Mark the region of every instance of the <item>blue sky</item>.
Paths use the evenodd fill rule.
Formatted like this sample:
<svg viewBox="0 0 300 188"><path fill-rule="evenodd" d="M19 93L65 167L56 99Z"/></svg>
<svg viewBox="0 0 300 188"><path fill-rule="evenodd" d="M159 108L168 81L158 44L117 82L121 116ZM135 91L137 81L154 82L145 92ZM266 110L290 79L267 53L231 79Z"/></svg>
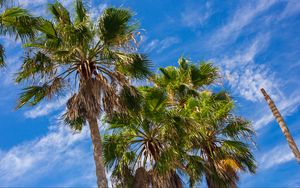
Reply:
<svg viewBox="0 0 300 188"><path fill-rule="evenodd" d="M214 1L192 0L145 0L141 1L125 0L94 0L87 3L94 19L106 7L113 6L129 8L136 13L135 19L139 20L142 29L141 34L142 38L140 50L148 53L155 67L171 65L176 65L179 57L184 56L195 62L204 60L213 62L220 67L224 77L218 87L228 89L236 101L236 112L252 121L257 133L256 139L257 145L254 151L258 165L258 169L256 175L241 174L239 187L300 187L300 173L299 166L293 157L281 132L260 93L259 88L264 87L274 100L284 116L297 144L300 145L300 131L299 127L300 115L300 21L300 2L296 0ZM1 128L0 137L0 187L17 186L72 186L95 186L95 179L91 144L88 130L84 129L82 133L76 134L68 130L58 119L64 108L66 98L43 103L33 108L24 108L15 112L17 94L21 92L21 86L17 86L10 78L16 72L21 62L22 52L20 45L7 37L2 37L1 41L6 45L8 68L0 71L0 124ZM22 6L31 9L36 15L45 15L47 0L19 0ZM73 4L71 0L64 0L64 4L69 7Z"/></svg>

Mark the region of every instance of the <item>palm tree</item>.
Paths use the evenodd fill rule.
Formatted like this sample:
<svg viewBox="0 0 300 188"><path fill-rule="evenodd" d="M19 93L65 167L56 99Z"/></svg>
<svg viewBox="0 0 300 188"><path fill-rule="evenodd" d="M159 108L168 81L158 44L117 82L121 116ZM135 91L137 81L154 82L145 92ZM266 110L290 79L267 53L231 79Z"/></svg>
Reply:
<svg viewBox="0 0 300 188"><path fill-rule="evenodd" d="M198 66L189 62L186 58L179 58L178 63L180 67L169 66L165 68L160 68L161 74L154 76L152 80L156 86L165 90L168 94L170 102L174 105L178 104L183 106L185 102L189 97L197 96L199 92L197 92L204 89L208 86L213 85L220 76L217 68L210 63L205 62L201 62Z"/></svg>
<svg viewBox="0 0 300 188"><path fill-rule="evenodd" d="M274 102L271 98L263 88L261 88L261 91L273 114L273 115L278 123L284 135L285 136L290 148L294 154L297 161L300 163L300 153L294 140L282 116L276 106Z"/></svg>
<svg viewBox="0 0 300 188"><path fill-rule="evenodd" d="M239 170L254 172L255 170L254 158L250 151L248 144L241 141L242 137L251 139L254 133L251 128L250 123L241 117L237 117L232 114L234 106L233 102L225 92L213 93L207 90L210 85L214 84L219 76L218 69L209 63L202 62L199 67L190 63L182 57L179 61L179 68L175 67L168 67L161 70L161 74L157 75L154 81L158 87L165 89L169 94L170 104L175 106L177 110L177 121L183 129L180 136L181 145L184 145L185 158L186 168L184 169L190 178L190 185L200 180L204 174L209 187L231 187L235 186L238 179L237 172Z"/></svg>
<svg viewBox="0 0 300 188"><path fill-rule="evenodd" d="M0 34L3 35L15 36L15 39L21 39L22 42L28 41L28 39L32 39L34 37L35 33L34 26L38 25L37 24L37 19L31 15L30 15L28 11L19 7L9 7L4 10L0 15ZM5 61L5 50L2 44L0 44L0 68L2 68L6 66ZM0 3L0 8L4 8L7 4L9 2L5 0L1 0Z"/></svg>
<svg viewBox="0 0 300 188"><path fill-rule="evenodd" d="M106 120L110 125L111 135L105 137L104 154L107 167L113 168L113 178L122 187L131 187L131 183L135 182L135 179L142 179L148 181L136 182L141 187L146 187L150 184L159 187L181 187L180 174L186 174L189 178L191 187L204 176L209 187L235 187L238 179L238 170L254 172L255 168L254 160L247 143L240 140L247 140L252 138L253 132L249 122L232 114L233 102L226 92L212 93L206 89L216 81L219 76L217 68L211 64L203 62L198 66L189 62L183 58L179 58L179 68L171 66L166 68L161 68L161 74L155 75L151 80L156 84L152 87L139 88L142 96L141 100L135 99L141 106L134 111L124 115L118 113L114 118ZM129 138L125 142L124 138Z"/></svg>
<svg viewBox="0 0 300 188"><path fill-rule="evenodd" d="M112 117L105 120L110 125L109 130L112 134L107 134L104 138L104 153L105 165L112 170L112 179L115 186L124 187L137 187L137 188L153 186L154 187L183 187L179 177L171 166L175 166L175 158L180 157L175 151L174 143L171 137L175 135L170 134L174 129L171 117L167 109L168 101L167 95L164 91L154 87L140 87L138 97L132 98L137 102L136 106L125 113L117 113ZM131 101L129 104L133 104Z"/></svg>
<svg viewBox="0 0 300 188"><path fill-rule="evenodd" d="M254 158L249 148L249 145L246 141L252 138L253 132L249 123L241 117L236 116L232 114L233 102L224 92L212 94L214 93L202 92L198 98L190 98L187 102L185 107L181 111L181 116L190 120L189 143L185 149L190 154L186 157L187 163L187 172L191 178L191 182L195 182L201 180L201 176L205 176L208 187L236 187L236 183L238 179L237 171L248 171L254 174L255 168Z"/></svg>
<svg viewBox="0 0 300 188"><path fill-rule="evenodd" d="M27 50L27 54L20 70L17 75L16 82L18 83L28 80L30 85L26 87L21 95L17 109L26 104L35 105L45 98L49 99L56 97L60 94L72 94L67 103L67 110L64 116L65 123L69 125L79 132L87 121L89 126L94 150L94 158L96 167L97 183L98 187L107 187L107 180L105 176L105 170L102 158L102 144L97 120L100 114L104 113L108 116L116 111L125 110L119 94L123 88L130 88L130 79L142 79L150 74L149 68L150 64L145 55L136 53L136 49L137 24L132 21L132 14L129 10L120 8L106 8L95 24L91 19L81 0L75 0L75 17L71 19L69 11L58 2L49 5L49 10L54 20L48 20L44 18L38 18L38 24L35 28L39 31L38 35L32 42L25 44ZM133 96L135 90L128 90Z"/></svg>

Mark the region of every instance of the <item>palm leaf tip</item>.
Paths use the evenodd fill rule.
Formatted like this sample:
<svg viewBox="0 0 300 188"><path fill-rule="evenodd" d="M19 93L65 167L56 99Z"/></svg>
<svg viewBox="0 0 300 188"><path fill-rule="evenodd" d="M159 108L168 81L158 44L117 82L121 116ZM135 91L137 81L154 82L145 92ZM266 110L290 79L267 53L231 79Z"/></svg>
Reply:
<svg viewBox="0 0 300 188"><path fill-rule="evenodd" d="M83 22L87 16L87 13L82 0L76 0L75 5L76 17L76 21L81 22Z"/></svg>
<svg viewBox="0 0 300 188"><path fill-rule="evenodd" d="M137 28L137 24L129 25L129 24L132 17L132 14L130 10L119 8L107 8L102 15L99 20L100 37L104 42L106 44L119 44L125 42L126 42L132 39L132 32Z"/></svg>
<svg viewBox="0 0 300 188"><path fill-rule="evenodd" d="M23 91L20 95L19 101L17 106L16 109L18 109L25 105L26 104L34 105L38 103L40 101L45 97L45 93L46 93L45 87L39 86L31 86L23 89Z"/></svg>
<svg viewBox="0 0 300 188"><path fill-rule="evenodd" d="M178 61L179 67L179 68L183 70L187 70L188 66L188 62L187 59L186 59L182 57L181 58L180 57Z"/></svg>
<svg viewBox="0 0 300 188"><path fill-rule="evenodd" d="M68 117L68 112L67 112L63 115L63 119L66 126L67 124L71 129L75 131L79 131L79 133L82 129L84 125L85 121L85 119L81 117L78 117L74 119L70 119L69 115Z"/></svg>
<svg viewBox="0 0 300 188"><path fill-rule="evenodd" d="M7 34L11 36L15 34L17 40L19 37L22 41L26 41L28 39L33 39L35 36L35 32L36 34L35 28L37 25L37 18L29 14L27 10L19 7L12 7L14 8L9 8L4 10L0 16L1 24L1 33L5 35Z"/></svg>
<svg viewBox="0 0 300 188"><path fill-rule="evenodd" d="M50 12L53 16L55 20L59 23L66 24L70 24L71 22L70 16L68 11L60 2L56 1L55 3L51 4L48 5L48 8Z"/></svg>
<svg viewBox="0 0 300 188"><path fill-rule="evenodd" d="M18 109L25 105L26 104L32 105L33 106L37 104L43 99L46 97L49 99L50 99L63 88L63 80L60 78L55 78L52 82L51 84L44 84L41 86L31 86L24 88L22 93L20 95L19 101L17 106L16 109Z"/></svg>
<svg viewBox="0 0 300 188"><path fill-rule="evenodd" d="M150 60L148 59L146 55L142 54L131 54L129 60L130 58L130 62L120 64L119 69L122 72L126 75L133 78L140 79L146 78L152 75L151 70L150 70L152 65Z"/></svg>

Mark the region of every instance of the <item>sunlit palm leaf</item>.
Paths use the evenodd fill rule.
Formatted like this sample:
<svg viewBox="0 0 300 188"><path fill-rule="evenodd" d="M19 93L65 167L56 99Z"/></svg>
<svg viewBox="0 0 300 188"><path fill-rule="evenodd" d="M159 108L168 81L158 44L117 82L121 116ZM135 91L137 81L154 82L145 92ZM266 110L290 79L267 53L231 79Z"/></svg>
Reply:
<svg viewBox="0 0 300 188"><path fill-rule="evenodd" d="M16 35L17 38L22 38L20 39L24 41L29 38L33 38L35 34L35 30L34 29L38 22L36 18L32 17L28 12L27 10L17 7L12 7L14 8L9 8L4 10L1 14L0 17L0 32L5 35L7 34L11 36Z"/></svg>
<svg viewBox="0 0 300 188"><path fill-rule="evenodd" d="M102 15L99 20L99 32L101 40L103 40L105 44L112 45L121 45L131 40L132 40L133 34L132 32L138 27L134 24L129 26L129 22L130 22L132 17L132 13L129 10L125 9L107 8Z"/></svg>
<svg viewBox="0 0 300 188"><path fill-rule="evenodd" d="M146 55L134 54L129 55L129 57L131 60L131 62L124 64L125 63L119 64L119 71L130 77L140 79L146 78L150 76L151 74L150 70L151 66L151 62L148 60Z"/></svg>
<svg viewBox="0 0 300 188"><path fill-rule="evenodd" d="M74 3L76 3L75 10L77 15L76 16L76 22L78 22L79 23L84 21L87 17L87 12L83 4L82 0L78 0Z"/></svg>
<svg viewBox="0 0 300 188"><path fill-rule="evenodd" d="M68 24L72 23L71 22L70 17L68 10L59 2L57 1L53 4L49 4L49 6L48 8L50 12L58 23L63 25Z"/></svg>

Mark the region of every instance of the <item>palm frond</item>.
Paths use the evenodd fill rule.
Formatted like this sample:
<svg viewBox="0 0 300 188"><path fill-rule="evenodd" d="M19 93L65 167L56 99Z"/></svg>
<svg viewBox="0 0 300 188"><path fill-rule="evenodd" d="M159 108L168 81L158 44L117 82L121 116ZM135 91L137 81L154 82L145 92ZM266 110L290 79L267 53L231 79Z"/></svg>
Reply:
<svg viewBox="0 0 300 188"><path fill-rule="evenodd" d="M48 20L42 18L38 18L38 23L37 27L36 27L38 31L43 32L41 33L46 34L47 38L57 38L57 34L55 29L53 23Z"/></svg>
<svg viewBox="0 0 300 188"><path fill-rule="evenodd" d="M197 87L199 87L207 85L214 83L219 76L219 72L217 67L214 66L210 63L202 62L199 68L197 68L194 66L191 67L191 77L193 84Z"/></svg>
<svg viewBox="0 0 300 188"><path fill-rule="evenodd" d="M82 1L83 0L76 0L75 5L76 16L75 20L77 21L74 21L80 23L83 22L87 17L87 12Z"/></svg>
<svg viewBox="0 0 300 188"><path fill-rule="evenodd" d="M240 139L238 138L242 137L246 139L251 138L255 133L253 129L252 128L251 123L243 118L239 117L232 117L229 121L228 125L222 130L222 133L227 136L236 139Z"/></svg>
<svg viewBox="0 0 300 188"><path fill-rule="evenodd" d="M20 95L19 101L17 106L16 108L18 109L25 105L25 104L34 105L38 104L40 101L46 97L49 99L59 92L60 92L63 87L62 81L64 80L58 77L57 77L49 84L44 84L41 86L31 86L24 88L22 93Z"/></svg>
<svg viewBox="0 0 300 188"><path fill-rule="evenodd" d="M31 78L35 79L34 78L35 75L38 75L40 79L46 77L47 75L51 78L55 72L56 71L54 67L54 65L49 57L45 54L41 52L37 52L31 58L29 55L26 57L25 58L21 69L17 74L16 78L16 82L19 83L24 80Z"/></svg>
<svg viewBox="0 0 300 188"><path fill-rule="evenodd" d="M48 8L50 12L56 21L57 22L63 25L67 25L71 24L71 21L70 16L68 11L60 2L56 1L55 3L51 4L50 3Z"/></svg>
<svg viewBox="0 0 300 188"><path fill-rule="evenodd" d="M16 108L18 109L20 108L27 103L29 103L31 105L35 105L39 102L45 97L46 91L46 87L44 86L31 86L23 89L23 91L20 95L19 102Z"/></svg>
<svg viewBox="0 0 300 188"><path fill-rule="evenodd" d="M77 131L79 131L79 133L82 129L86 121L83 117L78 117L75 119L69 119L69 115L68 117L69 112L66 112L63 116L64 123L69 126L72 130Z"/></svg>
<svg viewBox="0 0 300 188"><path fill-rule="evenodd" d="M35 29L34 29L38 24L37 18L34 17L29 14L27 10L18 7L15 7L6 9L1 13L0 18L0 32L5 35L7 34L11 36L16 35L16 38L19 38L24 41L30 38L32 39L35 35Z"/></svg>
<svg viewBox="0 0 300 188"><path fill-rule="evenodd" d="M129 25L132 17L132 13L129 10L120 8L107 8L106 10L105 8L103 15L100 17L99 22L99 32L100 38L105 44L110 45L121 45L131 40L132 40L133 34L132 32L137 28L137 24Z"/></svg>
<svg viewBox="0 0 300 188"><path fill-rule="evenodd" d="M127 109L125 112L125 114L128 109L134 111L139 111L141 107L141 103L142 97L138 90L132 86L126 86L121 90L120 95L121 105Z"/></svg>
<svg viewBox="0 0 300 188"><path fill-rule="evenodd" d="M132 78L139 79L147 78L147 77L151 75L150 66L151 68L151 62L148 60L146 55L136 54L130 54L129 57L131 61L127 63L120 63L119 66L119 71Z"/></svg>

